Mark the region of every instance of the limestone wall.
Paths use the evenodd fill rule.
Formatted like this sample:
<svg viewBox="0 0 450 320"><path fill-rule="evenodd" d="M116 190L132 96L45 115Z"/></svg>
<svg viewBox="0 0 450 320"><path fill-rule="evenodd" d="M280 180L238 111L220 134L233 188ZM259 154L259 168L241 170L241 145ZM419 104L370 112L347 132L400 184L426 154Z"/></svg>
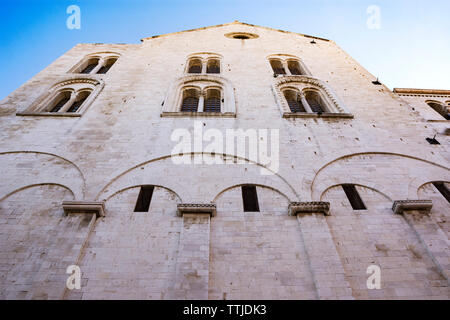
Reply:
<svg viewBox="0 0 450 320"><path fill-rule="evenodd" d="M450 205L430 182L441 181L450 182L450 139L445 133L447 122L429 122L427 107L398 96L382 85L373 85L374 77L333 42L305 37L301 35L237 23L146 39L140 44L78 44L0 102L0 234L2 246L0 253L0 298L96 299L123 298L152 299L183 298L237 299L270 298L278 299L381 298L448 298L449 253L448 248L448 219ZM203 130L216 129L225 134L226 129L279 129L279 169L271 175L261 175L262 164L243 159L241 163L175 165L170 157L176 143L169 138L175 129L194 131L195 121L199 121ZM173 84L184 76L188 55L201 52L211 52L222 56L220 76L233 87L236 110L235 118L209 117L161 117L161 111ZM267 58L275 54L293 55L301 59L313 76L329 87L353 118L283 118L273 87L276 80ZM69 71L87 55L98 52L112 52L121 56L107 74L88 76L104 83L103 89L81 117L21 116L15 114L25 111L54 84L74 76ZM64 216L60 203L67 198L79 201L105 201L106 216L96 220L91 230L82 216ZM391 212L393 200L433 199L433 208L429 219L417 221ZM330 216L288 217L288 204L295 201L327 201L331 203ZM217 215L209 218L176 216L177 203L217 203ZM257 213L243 212L239 185L256 183L261 210ZM78 262L83 273L82 290L65 291L65 266ZM141 185L156 185L149 213L134 213L133 209ZM339 184L355 183L369 210L353 211ZM382 271L382 290L367 290L365 269L371 264L379 264ZM198 282L186 268L195 268L196 247L208 248L198 268L203 271ZM259 38L244 40L228 38L223 35L232 32L256 33ZM430 145L424 138L435 136L441 145ZM200 231L189 233L186 227L192 224ZM40 254L52 251L52 262ZM209 237L198 236L206 230L210 230ZM205 151L204 159L212 157Z"/></svg>

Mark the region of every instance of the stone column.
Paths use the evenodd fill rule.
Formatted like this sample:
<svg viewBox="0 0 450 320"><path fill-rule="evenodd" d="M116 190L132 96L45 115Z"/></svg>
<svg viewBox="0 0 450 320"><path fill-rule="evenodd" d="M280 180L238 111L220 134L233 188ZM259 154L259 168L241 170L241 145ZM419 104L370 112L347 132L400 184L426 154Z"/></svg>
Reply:
<svg viewBox="0 0 450 320"><path fill-rule="evenodd" d="M77 95L75 92L72 92L71 96L69 100L59 111L60 112L67 112L67 111L74 103L76 101Z"/></svg>
<svg viewBox="0 0 450 320"><path fill-rule="evenodd" d="M300 97L302 104L304 107L307 113L314 113L311 108L304 95L302 94L300 94Z"/></svg>
<svg viewBox="0 0 450 320"><path fill-rule="evenodd" d="M202 59L201 70L201 74L206 74L207 68L207 61L203 61Z"/></svg>
<svg viewBox="0 0 450 320"><path fill-rule="evenodd" d="M318 299L353 299L351 287L345 277L345 272L330 231L325 216L329 214L329 202L294 202L289 205L289 215L296 215L299 223L315 286L317 293Z"/></svg>
<svg viewBox="0 0 450 320"><path fill-rule="evenodd" d="M285 70L287 76L291 76L292 75L288 67L288 65L287 61L282 61L282 65Z"/></svg>
<svg viewBox="0 0 450 320"><path fill-rule="evenodd" d="M211 204L178 204L178 215L182 216L183 222L180 238L176 269L175 281L171 299L200 300L204 300L208 299L209 280L210 236L210 218L216 213L216 206Z"/></svg>
<svg viewBox="0 0 450 320"><path fill-rule="evenodd" d="M435 221L431 218L430 213L432 206L432 200L400 200L398 201L394 201L392 209L396 214L402 214L407 222L416 233L422 244L440 272L447 280L450 285L450 241L444 232Z"/></svg>
<svg viewBox="0 0 450 320"><path fill-rule="evenodd" d="M204 96L202 92L199 97L198 107L197 112L203 112L204 110L204 99L205 101Z"/></svg>
<svg viewBox="0 0 450 320"><path fill-rule="evenodd" d="M96 67L89 73L91 74L95 74L106 64L107 60L103 58L101 58L98 63Z"/></svg>

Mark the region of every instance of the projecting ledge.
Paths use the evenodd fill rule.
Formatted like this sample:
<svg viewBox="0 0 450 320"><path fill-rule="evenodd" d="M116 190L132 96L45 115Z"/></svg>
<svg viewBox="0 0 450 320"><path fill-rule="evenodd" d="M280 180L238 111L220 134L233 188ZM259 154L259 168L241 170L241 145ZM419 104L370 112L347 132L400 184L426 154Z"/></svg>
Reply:
<svg viewBox="0 0 450 320"><path fill-rule="evenodd" d="M329 211L330 207L330 203L328 202L321 202L318 201L314 202L292 202L289 204L288 211L290 216L295 216L300 214L311 213L322 213L325 215L330 215Z"/></svg>
<svg viewBox="0 0 450 320"><path fill-rule="evenodd" d="M71 214L84 214L95 213L97 217L101 217L105 216L104 203L104 202L81 201L63 201L62 205L64 210L65 215Z"/></svg>
<svg viewBox="0 0 450 320"><path fill-rule="evenodd" d="M317 113L297 112L284 112L282 116L284 117L282 118L343 118L352 119L354 118L353 114L345 113Z"/></svg>
<svg viewBox="0 0 450 320"><path fill-rule="evenodd" d="M216 205L214 204L178 204L177 207L177 215L181 217L182 215L187 213L204 214L208 214L211 216L215 216L216 214Z"/></svg>
<svg viewBox="0 0 450 320"><path fill-rule="evenodd" d="M423 212L424 213L429 213L432 207L432 201L430 200L398 200L393 203L392 209L395 214L401 214L405 211L412 210L418 210Z"/></svg>

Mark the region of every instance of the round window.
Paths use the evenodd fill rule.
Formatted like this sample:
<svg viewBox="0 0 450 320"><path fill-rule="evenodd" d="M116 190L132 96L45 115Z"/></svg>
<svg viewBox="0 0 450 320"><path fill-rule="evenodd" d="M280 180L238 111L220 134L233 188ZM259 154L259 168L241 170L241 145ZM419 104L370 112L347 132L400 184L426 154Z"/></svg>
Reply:
<svg viewBox="0 0 450 320"><path fill-rule="evenodd" d="M244 40L253 39L255 39L259 37L258 35L250 33L240 32L235 32L226 34L225 35L227 38Z"/></svg>

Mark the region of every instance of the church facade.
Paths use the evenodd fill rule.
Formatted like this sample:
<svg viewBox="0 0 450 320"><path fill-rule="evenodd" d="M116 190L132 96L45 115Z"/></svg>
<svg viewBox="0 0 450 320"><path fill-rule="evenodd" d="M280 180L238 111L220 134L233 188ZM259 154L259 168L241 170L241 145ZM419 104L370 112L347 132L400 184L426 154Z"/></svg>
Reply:
<svg viewBox="0 0 450 320"><path fill-rule="evenodd" d="M0 299L449 299L450 255L449 245L450 223L450 90L388 89L331 40L237 22L147 38L139 44L78 44L0 102Z"/></svg>

